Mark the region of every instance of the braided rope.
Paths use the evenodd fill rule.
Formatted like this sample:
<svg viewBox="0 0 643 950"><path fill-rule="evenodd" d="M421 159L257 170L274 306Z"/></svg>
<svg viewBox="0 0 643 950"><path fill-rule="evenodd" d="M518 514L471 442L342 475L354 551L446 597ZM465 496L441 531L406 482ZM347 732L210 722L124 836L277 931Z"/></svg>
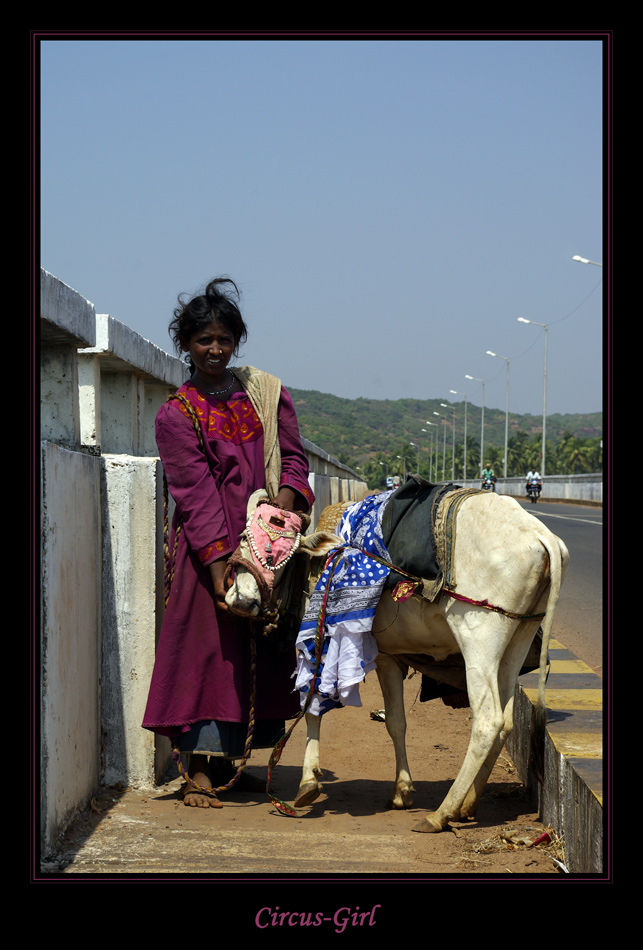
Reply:
<svg viewBox="0 0 643 950"><path fill-rule="evenodd" d="M330 581L336 569L343 548L338 548L330 553L325 565L324 570L334 561L319 611L315 636L315 668L309 691L303 706L292 724L286 733L276 744L270 757L268 765L267 792L271 802L281 814L291 817L297 817L297 813L294 808L276 797L270 792L270 787L273 769L277 766L287 741L298 723L306 713L312 701L314 691L312 687L318 675L321 664L323 641L323 632L327 601L330 588Z"/></svg>
<svg viewBox="0 0 643 950"><path fill-rule="evenodd" d="M169 492L167 480L165 472L163 472L163 516L164 520L163 533L164 575L164 602L166 607L168 602L171 588L174 577L174 568L178 546L179 538L182 526L182 522L179 515L176 526L173 550L170 552L169 538L170 534L169 523Z"/></svg>
<svg viewBox="0 0 643 950"><path fill-rule="evenodd" d="M491 611L499 613L511 619L526 620L542 620L545 616L545 612L533 614L519 614L515 612L508 611L500 607L492 605L486 600L476 600L456 593L448 588L443 588L443 594L456 600L476 606L482 607Z"/></svg>
<svg viewBox="0 0 643 950"><path fill-rule="evenodd" d="M239 552L239 547L228 559L224 580L227 581L231 576L234 566L239 565L243 566L253 577L258 587L261 597L261 603L262 611L267 611L269 607L272 593L258 568L250 561L244 558Z"/></svg>
<svg viewBox="0 0 643 950"><path fill-rule="evenodd" d="M442 589L443 595L451 597L459 601L484 608L494 612L497 612L511 619L527 620L538 619L543 619L546 613L528 614L521 614L514 612L508 611L501 607L491 604L486 600L476 600L457 593L445 585ZM423 586L424 580L410 574L386 561L378 556L359 548L354 548L363 554L375 561L391 568L391 571L407 577L416 589ZM338 551L344 550L341 547ZM349 545L345 547L353 547Z"/></svg>
<svg viewBox="0 0 643 950"><path fill-rule="evenodd" d="M169 489L165 471L163 471L163 515L164 519L163 536L164 564L164 585L165 607L167 605L174 576L174 568L179 538L182 526L182 518L178 512L173 551L170 555L169 542L170 531L169 524ZM177 400L184 406L193 424L201 448L205 456L205 446L201 427L192 405L184 394L176 392L170 395L167 401Z"/></svg>
<svg viewBox="0 0 643 950"><path fill-rule="evenodd" d="M172 749L172 758L176 762L179 773L190 786L197 791L206 794L214 794L226 791L233 787L239 780L243 771L246 767L252 748L252 741L255 723L256 675L256 642L253 629L250 637L251 655L251 667L252 687L248 731L241 763L236 773L226 785L215 787L203 787L194 781L184 769L180 759L181 753L177 746Z"/></svg>

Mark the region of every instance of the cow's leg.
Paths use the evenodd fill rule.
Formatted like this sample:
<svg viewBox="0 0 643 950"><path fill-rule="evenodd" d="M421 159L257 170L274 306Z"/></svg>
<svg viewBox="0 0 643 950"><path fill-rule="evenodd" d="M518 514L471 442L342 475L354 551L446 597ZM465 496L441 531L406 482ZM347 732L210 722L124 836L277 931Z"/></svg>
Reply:
<svg viewBox="0 0 643 950"><path fill-rule="evenodd" d="M491 750L466 796L460 811L460 819L474 818L483 791L504 745L513 728L513 714L515 689L517 678L537 629L537 622L520 624L504 654L498 674L498 686L500 702L504 713L504 725L499 737L493 744Z"/></svg>
<svg viewBox="0 0 643 950"><path fill-rule="evenodd" d="M498 685L498 670L508 642L511 638L515 624L498 614L487 614L487 618L481 618L478 612L483 608L464 609L457 604L449 620L465 660L467 675L467 686L473 718L473 725L468 749L462 766L449 792L436 812L429 815L412 830L423 832L437 832L443 830L450 820L460 820L464 800L480 774L480 779L472 794L477 802L488 776L483 771L486 759L496 759L501 747L499 742L505 723L505 716Z"/></svg>
<svg viewBox="0 0 643 950"><path fill-rule="evenodd" d="M294 803L294 807L302 807L310 804L317 799L322 790L322 786L318 779L322 775L319 763L319 744L321 717L306 713L307 736L301 782Z"/></svg>
<svg viewBox="0 0 643 950"><path fill-rule="evenodd" d="M484 773L484 766L488 757L495 761L500 750L500 745L496 746L504 721L504 717L499 698L496 684L489 679L475 684L469 683L469 697L473 714L473 724L469 746L462 766L449 792L437 811L427 816L414 830L425 832L435 832L443 830L450 820L460 820L465 800L471 791L471 795L468 802L468 809L475 808L489 773ZM482 701L478 698L474 698L474 693L486 693ZM479 784L475 784L479 776Z"/></svg>
<svg viewBox="0 0 643 950"><path fill-rule="evenodd" d="M403 692L403 683L408 667L402 664L393 656L379 653L377 659L377 673L384 700L386 727L395 749L396 775L393 793L387 804L387 808L396 809L409 808L412 804L411 794L414 790L407 761L405 740L406 726Z"/></svg>

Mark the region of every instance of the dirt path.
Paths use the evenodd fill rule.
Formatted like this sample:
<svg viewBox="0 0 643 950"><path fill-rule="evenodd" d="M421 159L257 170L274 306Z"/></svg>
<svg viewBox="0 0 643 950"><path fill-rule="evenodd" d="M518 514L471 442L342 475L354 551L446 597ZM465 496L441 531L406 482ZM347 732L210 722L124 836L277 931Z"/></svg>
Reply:
<svg viewBox="0 0 643 950"><path fill-rule="evenodd" d="M384 722L371 718L370 712L383 706L377 678L373 672L362 687L362 707L337 710L327 714L322 724L322 767L324 771L324 794L312 805L301 810L297 819L280 816L266 798L239 793L229 794L222 809L186 808L180 798L181 780L172 776L166 785L155 790L104 788L84 815L72 827L47 870L53 875L131 875L142 880L151 875L221 875L238 881L239 875L304 878L308 876L417 875L560 875L554 856L563 858L559 845L527 847L520 839L536 839L546 830L538 821L504 750L485 791L476 822L458 823L439 835L411 832L424 811L434 809L443 798L462 761L469 738L469 709L449 709L440 700L419 704L419 675L406 681L409 756L416 792L413 809L401 812L384 809L394 778L392 747ZM305 740L304 722L296 727L273 777L273 794L292 804L297 789ZM264 775L269 753L261 750L253 755L249 769L254 774ZM502 834L514 834L514 845Z"/></svg>

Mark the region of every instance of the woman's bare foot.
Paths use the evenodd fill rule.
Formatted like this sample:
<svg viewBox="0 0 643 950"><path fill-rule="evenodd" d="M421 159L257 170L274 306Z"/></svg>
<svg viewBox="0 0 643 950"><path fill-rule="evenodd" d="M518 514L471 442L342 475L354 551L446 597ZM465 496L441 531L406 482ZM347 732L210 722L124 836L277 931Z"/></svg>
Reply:
<svg viewBox="0 0 643 950"><path fill-rule="evenodd" d="M207 756L193 755L190 762L189 778L198 788L188 784L183 797L184 805L191 807L212 808L222 808L223 806L213 791L205 791L211 788L211 782L208 765Z"/></svg>

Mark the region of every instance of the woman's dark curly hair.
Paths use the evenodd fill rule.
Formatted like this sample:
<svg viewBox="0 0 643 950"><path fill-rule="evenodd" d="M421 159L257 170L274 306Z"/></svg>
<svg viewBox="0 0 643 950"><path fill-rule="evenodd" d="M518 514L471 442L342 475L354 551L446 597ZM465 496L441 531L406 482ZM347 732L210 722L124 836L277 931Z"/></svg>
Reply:
<svg viewBox="0 0 643 950"><path fill-rule="evenodd" d="M169 332L177 352L184 350L194 334L213 321L219 322L232 332L235 342L234 356L239 356L239 347L247 340L247 329L237 303L241 295L234 281L227 277L213 279L207 286L203 294L198 295L186 302L181 294L178 298L179 307L175 308L173 318L169 326ZM229 284L234 290L224 287Z"/></svg>

